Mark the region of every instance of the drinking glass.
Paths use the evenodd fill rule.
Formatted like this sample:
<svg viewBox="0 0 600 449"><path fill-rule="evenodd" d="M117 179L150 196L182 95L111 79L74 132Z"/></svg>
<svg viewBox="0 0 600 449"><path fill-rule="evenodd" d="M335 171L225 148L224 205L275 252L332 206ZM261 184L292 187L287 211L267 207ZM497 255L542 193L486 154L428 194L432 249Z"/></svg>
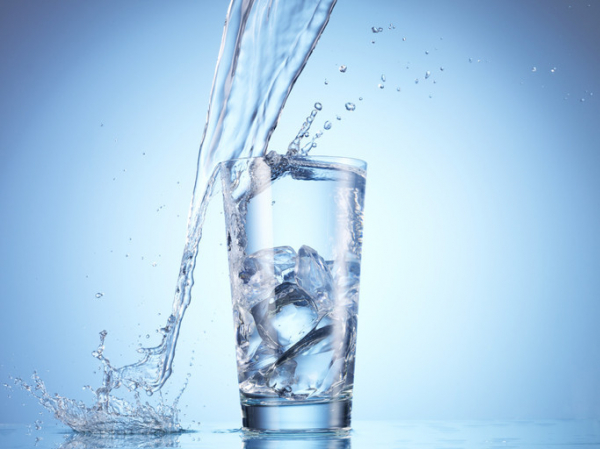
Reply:
<svg viewBox="0 0 600 449"><path fill-rule="evenodd" d="M244 429L263 433L298 432L344 432L350 428L355 359L357 319L363 228L363 213L367 163L355 159L331 157L286 157L272 152L264 157L230 160L220 164L226 224L230 279L232 295L239 386Z"/></svg>

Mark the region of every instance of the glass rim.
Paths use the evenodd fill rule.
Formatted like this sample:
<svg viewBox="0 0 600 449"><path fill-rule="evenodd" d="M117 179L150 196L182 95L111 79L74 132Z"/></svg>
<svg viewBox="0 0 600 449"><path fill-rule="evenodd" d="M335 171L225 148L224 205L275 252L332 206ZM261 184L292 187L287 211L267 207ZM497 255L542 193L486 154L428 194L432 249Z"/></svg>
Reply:
<svg viewBox="0 0 600 449"><path fill-rule="evenodd" d="M366 161L353 157L321 155L309 155L305 156L299 155L295 155L290 157L293 159L312 161L335 162L359 168L366 171L368 165ZM232 164L234 163L259 159L264 159L267 155L255 156L238 158L234 158L222 161L217 164L218 165ZM280 154L281 158L285 156L285 154Z"/></svg>

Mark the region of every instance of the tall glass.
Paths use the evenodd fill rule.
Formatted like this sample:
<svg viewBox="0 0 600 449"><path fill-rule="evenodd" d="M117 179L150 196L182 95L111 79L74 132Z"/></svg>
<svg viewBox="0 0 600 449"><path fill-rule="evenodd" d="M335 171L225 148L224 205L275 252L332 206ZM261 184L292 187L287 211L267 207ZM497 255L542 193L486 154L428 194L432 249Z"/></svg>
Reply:
<svg viewBox="0 0 600 449"><path fill-rule="evenodd" d="M266 157L232 160L221 163L221 168L236 342L238 376L244 428L261 432L332 432L349 430L350 424L355 358L357 318L363 228L363 209L367 165L361 160L329 157L303 157L287 158L270 152Z"/></svg>

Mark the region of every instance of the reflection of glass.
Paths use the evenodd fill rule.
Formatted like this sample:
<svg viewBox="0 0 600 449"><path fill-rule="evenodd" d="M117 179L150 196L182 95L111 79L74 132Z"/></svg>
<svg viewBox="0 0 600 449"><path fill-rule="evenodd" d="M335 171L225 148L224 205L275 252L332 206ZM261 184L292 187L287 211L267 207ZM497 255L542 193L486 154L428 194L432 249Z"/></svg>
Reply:
<svg viewBox="0 0 600 449"><path fill-rule="evenodd" d="M100 434L78 433L73 433L60 445L59 449L107 449L144 448L180 448L179 438L180 434Z"/></svg>
<svg viewBox="0 0 600 449"><path fill-rule="evenodd" d="M362 241L363 212L366 165L363 161L341 158L315 157L290 158L272 157L232 160L221 164L237 351L238 374L244 429L279 432L300 431L316 432L349 430L354 372L356 329Z"/></svg>
<svg viewBox="0 0 600 449"><path fill-rule="evenodd" d="M263 435L254 437L246 436L243 439L242 449L351 449L351 437L347 436L343 437L335 436L328 437L324 436L315 436L307 437L305 433L296 436L290 435L285 437L277 436L267 436Z"/></svg>

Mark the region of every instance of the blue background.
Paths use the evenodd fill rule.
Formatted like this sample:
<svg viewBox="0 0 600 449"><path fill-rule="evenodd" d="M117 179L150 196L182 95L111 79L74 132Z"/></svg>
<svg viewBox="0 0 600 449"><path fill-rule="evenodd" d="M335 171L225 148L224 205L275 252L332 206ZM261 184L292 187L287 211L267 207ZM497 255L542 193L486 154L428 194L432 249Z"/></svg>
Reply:
<svg viewBox="0 0 600 449"><path fill-rule="evenodd" d="M332 121L313 153L357 157L369 162L354 417L358 419L600 418L600 154L600 28L600 4L595 1L339 1L321 40L288 101L270 148L284 151L317 100L324 104L315 124ZM0 381L12 384L9 375L27 378L37 369L51 393L91 400L83 385L100 386L101 378L93 352L101 330L108 330L106 356L116 365L134 362L138 345L156 345L170 309L183 248L197 157L227 5L226 1L53 2L4 0L0 4L0 362ZM195 279L194 300L186 316L168 398L172 399L190 373L190 382L181 402L184 422L238 419L239 414L222 209L218 197L210 207ZM0 422L30 422L39 418L40 406L16 387L0 390ZM343 108L349 100L357 105L352 113Z"/></svg>

